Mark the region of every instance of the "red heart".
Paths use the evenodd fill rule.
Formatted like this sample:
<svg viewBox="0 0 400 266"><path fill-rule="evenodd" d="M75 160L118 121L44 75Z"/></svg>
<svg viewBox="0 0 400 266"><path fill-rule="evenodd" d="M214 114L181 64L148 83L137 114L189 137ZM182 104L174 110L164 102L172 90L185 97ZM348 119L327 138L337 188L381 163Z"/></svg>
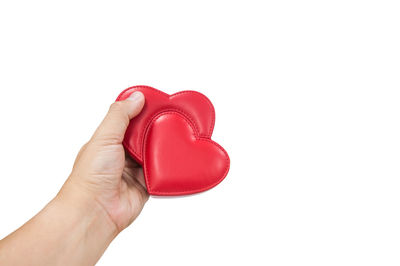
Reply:
<svg viewBox="0 0 400 266"><path fill-rule="evenodd" d="M141 91L144 95L146 99L145 106L139 115L132 119L125 134L125 137L123 143L128 153L140 163L143 163L143 155L142 146L146 129L151 119L160 112L168 110L175 110L179 111L192 121L200 137L210 137L213 130L215 118L215 112L212 104L207 97L202 94L195 91L183 91L170 95L148 86L133 86L121 92L117 99L117 101L126 99L129 95L135 91Z"/></svg>
<svg viewBox="0 0 400 266"><path fill-rule="evenodd" d="M222 181L227 174L229 169L229 157L225 150L215 142L207 137L201 137L192 122L183 114L177 111L167 111L161 113L154 117L147 131L144 143L144 171L148 192L152 195L182 195L195 193L207 190L215 186Z"/></svg>

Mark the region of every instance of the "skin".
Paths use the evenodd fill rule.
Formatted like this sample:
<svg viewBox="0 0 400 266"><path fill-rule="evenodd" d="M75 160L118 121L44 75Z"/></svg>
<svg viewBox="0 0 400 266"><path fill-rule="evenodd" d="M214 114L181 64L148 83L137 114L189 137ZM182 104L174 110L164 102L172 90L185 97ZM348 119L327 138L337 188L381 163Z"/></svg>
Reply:
<svg viewBox="0 0 400 266"><path fill-rule="evenodd" d="M143 94L135 91L128 99L112 104L106 116L89 141L81 149L75 161L73 169L69 177L55 198L50 202L35 216L21 227L0 241L0 265L94 265L99 259L113 239L136 219L149 197L146 190L142 168L125 153L122 143L126 129L130 121L134 117L142 110L145 100Z"/></svg>

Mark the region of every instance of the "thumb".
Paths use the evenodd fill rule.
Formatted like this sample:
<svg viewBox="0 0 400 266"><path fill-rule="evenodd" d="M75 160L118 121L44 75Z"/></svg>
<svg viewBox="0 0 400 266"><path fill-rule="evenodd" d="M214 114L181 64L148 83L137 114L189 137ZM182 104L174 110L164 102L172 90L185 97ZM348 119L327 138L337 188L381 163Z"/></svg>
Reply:
<svg viewBox="0 0 400 266"><path fill-rule="evenodd" d="M105 141L109 144L121 144L123 140L125 132L128 126L131 119L139 114L142 109L144 105L145 100L144 95L138 91L133 93L126 99L122 101L118 101L113 103L104 119L97 129L92 138L92 140L96 140Z"/></svg>

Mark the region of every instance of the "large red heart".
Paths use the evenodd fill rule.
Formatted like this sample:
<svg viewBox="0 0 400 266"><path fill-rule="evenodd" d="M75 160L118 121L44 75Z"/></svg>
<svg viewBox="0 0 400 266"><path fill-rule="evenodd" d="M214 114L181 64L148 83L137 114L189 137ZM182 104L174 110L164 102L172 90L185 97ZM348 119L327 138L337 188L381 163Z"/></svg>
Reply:
<svg viewBox="0 0 400 266"><path fill-rule="evenodd" d="M193 91L183 91L170 95L164 93L149 86L134 86L125 90L118 96L117 101L126 99L133 91L141 91L146 99L144 107L139 115L132 119L125 134L123 145L131 156L143 166L148 192L152 195L182 195L200 192L213 187L223 180L229 169L229 157L225 150L210 138L214 127L215 113L212 103L203 94Z"/></svg>
<svg viewBox="0 0 400 266"><path fill-rule="evenodd" d="M153 195L182 195L195 193L207 190L215 186L222 181L227 174L229 169L229 158L227 153L220 145L208 138L203 137L199 137L198 133L190 120L178 112L174 111L166 111L156 116L152 121L146 134L144 145L144 171L148 192Z"/></svg>

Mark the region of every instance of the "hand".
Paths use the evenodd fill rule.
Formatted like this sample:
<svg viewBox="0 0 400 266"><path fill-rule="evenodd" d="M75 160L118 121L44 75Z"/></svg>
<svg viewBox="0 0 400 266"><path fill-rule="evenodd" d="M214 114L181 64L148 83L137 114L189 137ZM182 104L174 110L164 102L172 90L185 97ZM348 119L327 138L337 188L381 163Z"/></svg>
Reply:
<svg viewBox="0 0 400 266"><path fill-rule="evenodd" d="M148 194L145 188L143 172L139 165L126 155L122 143L126 129L131 119L140 112L144 104L144 97L142 93L136 92L126 100L113 103L107 115L88 143L83 146L77 157L71 174L56 197L39 213L16 231L0 241L0 265L91 265L95 264L112 240L138 216L148 198Z"/></svg>
<svg viewBox="0 0 400 266"><path fill-rule="evenodd" d="M126 100L113 103L110 108L108 113L103 121L94 134L90 141L83 146L77 157L71 174L59 194L70 193L74 194L78 193L87 195L89 200L103 208L113 224L115 224L117 231L120 232L130 224L139 214L148 198L142 168L131 158L125 153L122 143L126 129L131 119L137 115L143 107L144 103L144 98L143 94L139 92L135 92Z"/></svg>

